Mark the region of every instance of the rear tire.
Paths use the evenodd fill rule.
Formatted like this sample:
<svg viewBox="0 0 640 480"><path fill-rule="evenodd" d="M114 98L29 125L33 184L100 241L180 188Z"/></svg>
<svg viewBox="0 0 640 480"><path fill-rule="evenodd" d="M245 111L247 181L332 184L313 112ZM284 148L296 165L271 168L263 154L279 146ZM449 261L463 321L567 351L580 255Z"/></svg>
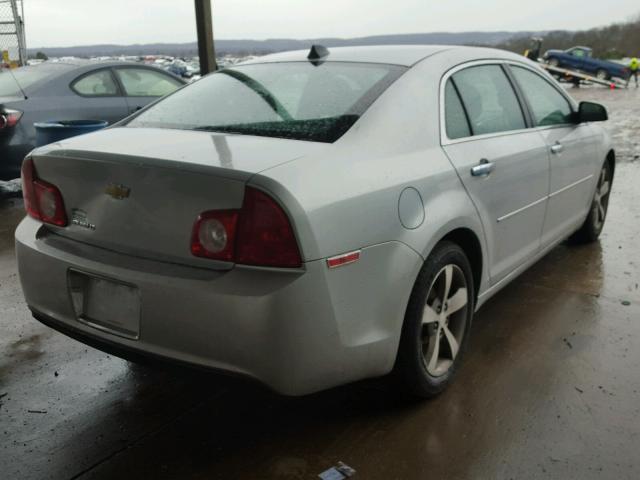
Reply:
<svg viewBox="0 0 640 480"><path fill-rule="evenodd" d="M607 71L603 69L599 69L596 73L596 78L600 79L601 80L609 80L610 77L608 72Z"/></svg>
<svg viewBox="0 0 640 480"><path fill-rule="evenodd" d="M424 398L432 397L443 391L451 382L454 375L458 368L468 340L475 304L475 292L471 266L464 252L457 244L446 241L438 244L425 262L415 283L406 312L394 373L402 388L408 393Z"/></svg>
<svg viewBox="0 0 640 480"><path fill-rule="evenodd" d="M588 243L595 242L601 233L605 223L612 182L612 171L610 163L607 160L602 167L590 209L586 219L582 226L570 238L571 243Z"/></svg>

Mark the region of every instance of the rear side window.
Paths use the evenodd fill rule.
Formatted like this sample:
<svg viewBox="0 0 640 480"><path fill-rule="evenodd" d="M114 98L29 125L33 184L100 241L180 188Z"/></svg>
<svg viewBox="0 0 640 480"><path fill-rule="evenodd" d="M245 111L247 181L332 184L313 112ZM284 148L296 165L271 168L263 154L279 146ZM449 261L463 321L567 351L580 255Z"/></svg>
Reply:
<svg viewBox="0 0 640 480"><path fill-rule="evenodd" d="M539 75L527 69L513 66L512 71L525 96L526 96L537 126L547 126L571 123L573 115L571 105L563 95L559 92L547 81Z"/></svg>
<svg viewBox="0 0 640 480"><path fill-rule="evenodd" d="M114 96L118 95L118 89L110 71L105 69L81 77L73 83L72 88L78 94L85 96Z"/></svg>
<svg viewBox="0 0 640 480"><path fill-rule="evenodd" d="M448 138L455 139L471 136L471 133L465 111L459 96L451 79L448 79L445 89L445 114L446 130Z"/></svg>
<svg viewBox="0 0 640 480"><path fill-rule="evenodd" d="M171 93L180 87L181 83L168 75L148 69L134 68L119 68L116 71L127 96L148 97L160 97Z"/></svg>
<svg viewBox="0 0 640 480"><path fill-rule="evenodd" d="M526 128L525 118L521 107L511 84L505 73L499 65L483 65L481 66L469 67L454 74L452 78L459 92L468 116L473 135L478 135L517 130Z"/></svg>

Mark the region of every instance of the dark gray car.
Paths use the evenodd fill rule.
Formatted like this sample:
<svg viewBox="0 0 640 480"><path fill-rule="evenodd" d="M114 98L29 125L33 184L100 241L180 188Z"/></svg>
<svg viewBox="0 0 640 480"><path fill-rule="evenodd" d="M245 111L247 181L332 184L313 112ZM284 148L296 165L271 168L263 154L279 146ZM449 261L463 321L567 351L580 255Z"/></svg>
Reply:
<svg viewBox="0 0 640 480"><path fill-rule="evenodd" d="M40 65L0 71L0 179L19 178L21 161L29 151L35 147L35 134L34 123L51 120L104 120L113 124L158 98L171 92L183 85L185 81L163 70L150 66L128 62L93 62L78 60L67 62L47 62Z"/></svg>

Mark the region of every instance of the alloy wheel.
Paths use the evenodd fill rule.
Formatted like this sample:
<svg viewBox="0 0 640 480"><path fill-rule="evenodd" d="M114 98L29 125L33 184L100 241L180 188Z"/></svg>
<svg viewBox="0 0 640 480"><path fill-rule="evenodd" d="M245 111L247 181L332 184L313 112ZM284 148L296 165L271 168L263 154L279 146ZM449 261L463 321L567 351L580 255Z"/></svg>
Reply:
<svg viewBox="0 0 640 480"><path fill-rule="evenodd" d="M595 226L598 231L601 228L604 222L606 215L608 203L608 199L610 190L610 182L608 176L608 171L606 167L601 171L596 190L593 205L594 213L593 217Z"/></svg>
<svg viewBox="0 0 640 480"><path fill-rule="evenodd" d="M468 289L465 276L461 268L454 264L449 264L442 268L435 277L429 290L422 320L422 349L424 365L430 375L436 377L446 374L453 365L465 335L468 300Z"/></svg>

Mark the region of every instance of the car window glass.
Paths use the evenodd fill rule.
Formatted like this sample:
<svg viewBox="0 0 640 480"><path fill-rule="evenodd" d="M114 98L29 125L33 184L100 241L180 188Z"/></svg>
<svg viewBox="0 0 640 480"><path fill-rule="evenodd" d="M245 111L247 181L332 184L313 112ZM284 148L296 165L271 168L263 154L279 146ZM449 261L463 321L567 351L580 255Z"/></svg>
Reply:
<svg viewBox="0 0 640 480"><path fill-rule="evenodd" d="M113 96L118 94L118 88L109 70L104 69L82 77L73 84L73 90L82 95L91 96Z"/></svg>
<svg viewBox="0 0 640 480"><path fill-rule="evenodd" d="M458 94L450 78L447 82L445 89L445 116L446 130L448 138L453 139L463 138L471 135L471 133L464 109Z"/></svg>
<svg viewBox="0 0 640 480"><path fill-rule="evenodd" d="M453 79L463 101L471 126L473 135L479 135L527 128L522 110L514 91L506 75L499 65L483 65L467 68L453 75Z"/></svg>
<svg viewBox="0 0 640 480"><path fill-rule="evenodd" d="M23 91L28 91L30 87L35 85L42 81L50 81L65 73L69 68L68 66L54 63L47 64L21 67L16 69L0 69L0 97L23 96Z"/></svg>
<svg viewBox="0 0 640 480"><path fill-rule="evenodd" d="M539 75L527 69L520 67L511 67L516 79L528 101L537 126L546 126L571 123L572 119L572 109L570 103L547 81Z"/></svg>
<svg viewBox="0 0 640 480"><path fill-rule="evenodd" d="M127 96L158 97L166 95L174 91L181 86L181 83L167 75L149 69L133 68L121 68L116 70Z"/></svg>
<svg viewBox="0 0 640 480"><path fill-rule="evenodd" d="M406 69L392 65L342 62L327 62L317 65L307 62L281 62L238 66L225 68L194 83L159 102L132 120L128 125L133 127L180 128L326 142L334 142L350 128L366 110Z"/></svg>

